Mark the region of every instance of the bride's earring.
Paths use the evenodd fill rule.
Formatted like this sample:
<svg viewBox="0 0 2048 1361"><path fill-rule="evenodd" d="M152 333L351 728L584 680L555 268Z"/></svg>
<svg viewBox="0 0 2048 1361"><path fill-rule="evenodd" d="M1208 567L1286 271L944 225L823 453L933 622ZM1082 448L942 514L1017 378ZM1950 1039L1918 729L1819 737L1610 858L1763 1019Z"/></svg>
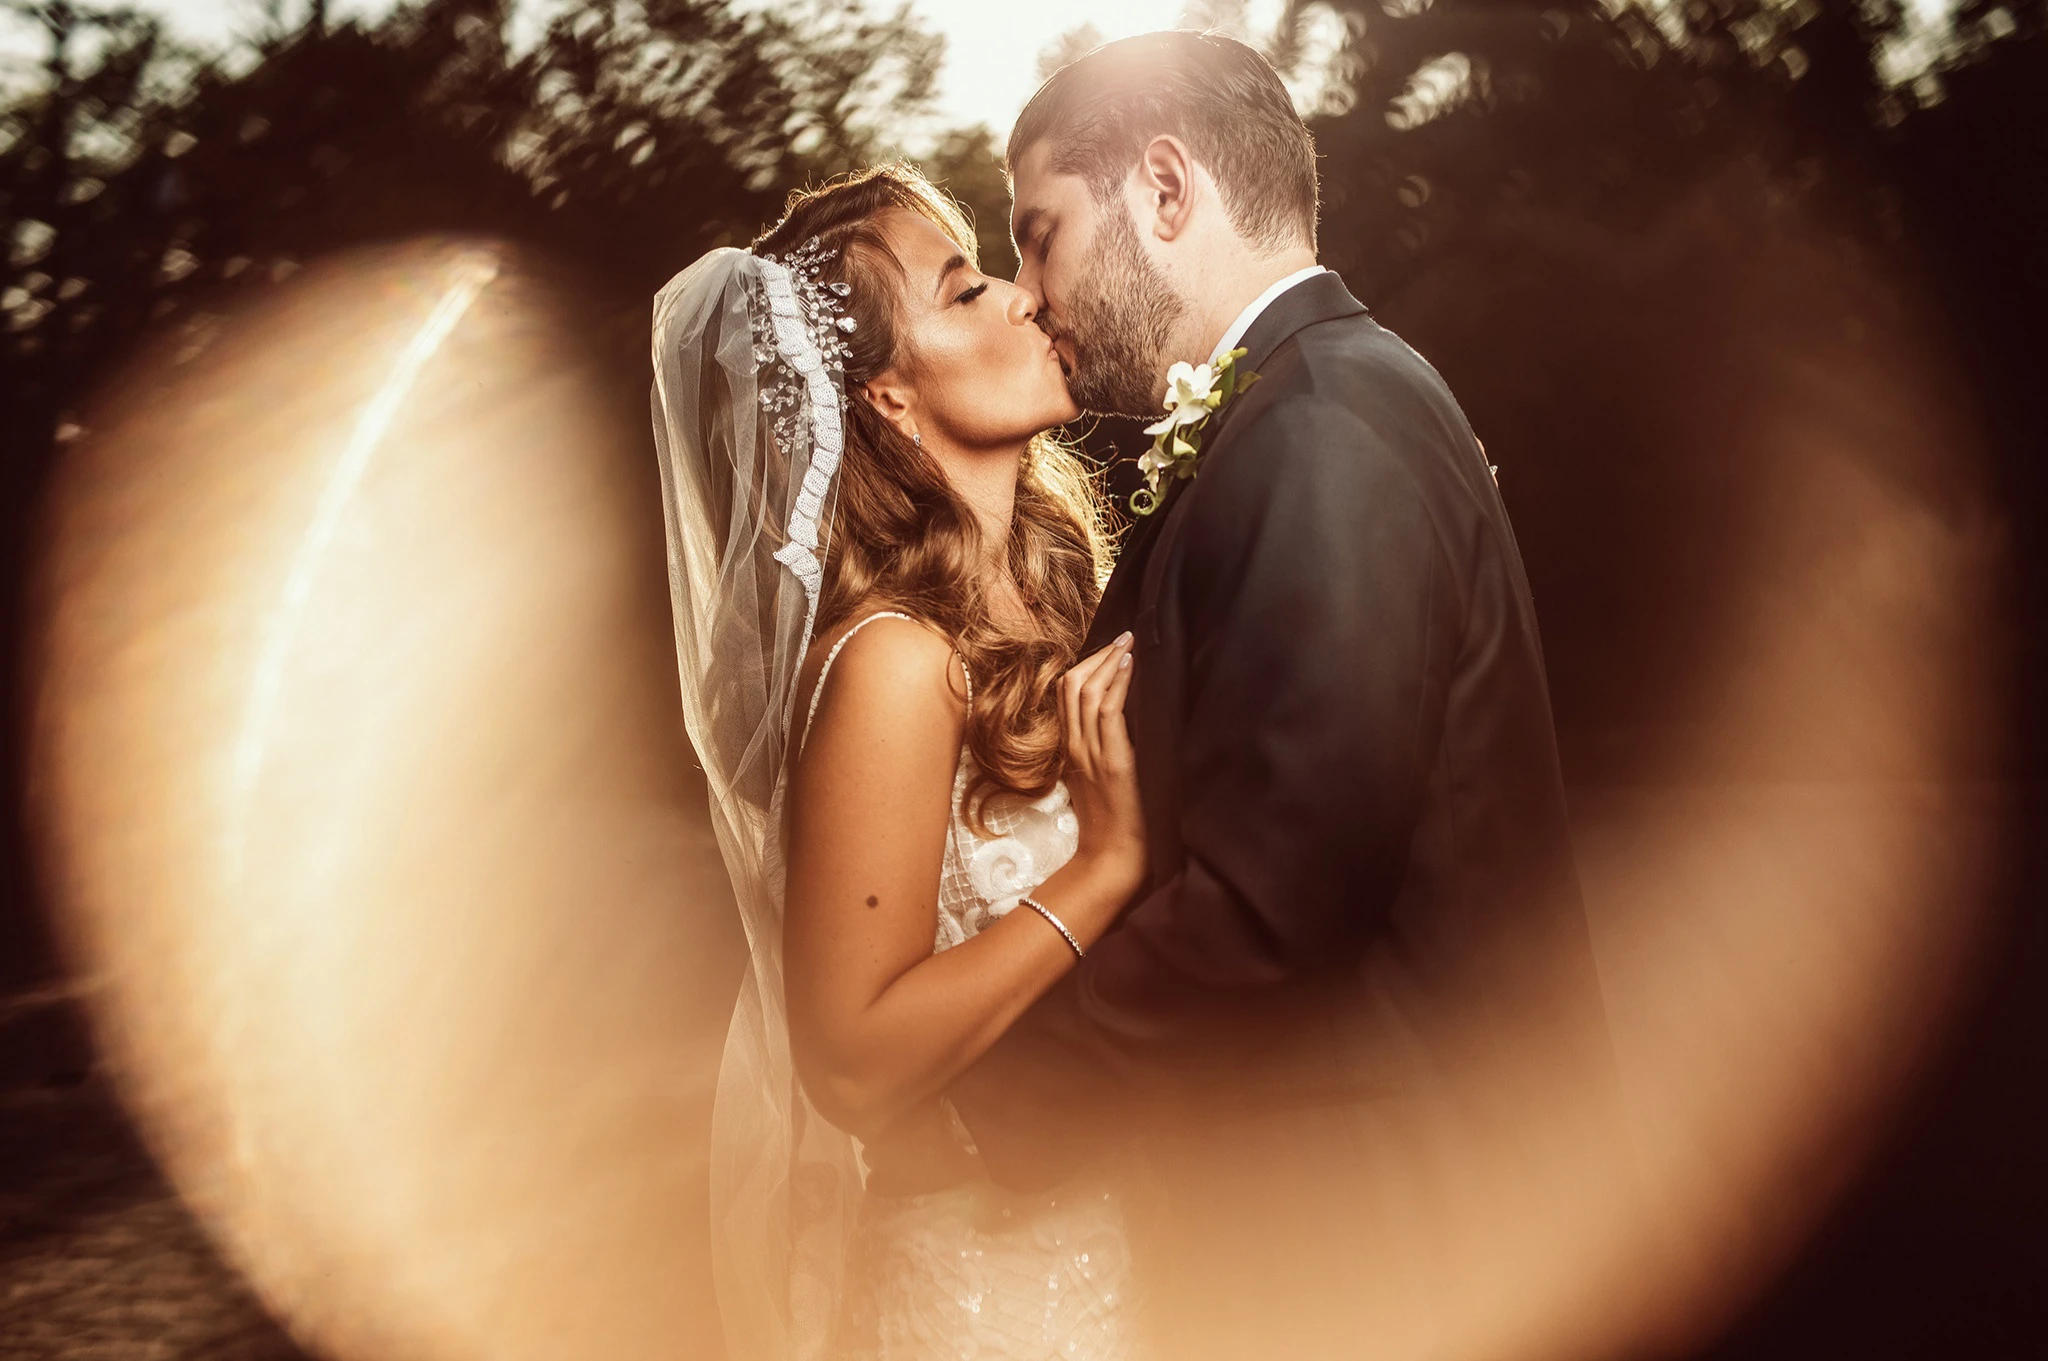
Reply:
<svg viewBox="0 0 2048 1361"><path fill-rule="evenodd" d="M921 449L922 440L921 433L913 432L913 442L914 446Z"/></svg>

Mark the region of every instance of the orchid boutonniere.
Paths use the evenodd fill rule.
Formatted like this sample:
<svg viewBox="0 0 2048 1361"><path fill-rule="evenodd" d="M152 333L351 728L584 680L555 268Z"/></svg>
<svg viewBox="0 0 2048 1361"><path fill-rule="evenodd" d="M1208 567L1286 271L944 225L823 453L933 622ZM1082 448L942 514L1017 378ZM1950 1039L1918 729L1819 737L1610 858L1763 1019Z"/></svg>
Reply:
<svg viewBox="0 0 2048 1361"><path fill-rule="evenodd" d="M1138 461L1147 485L1131 495L1131 510L1140 517L1152 514L1162 502L1164 489L1170 481L1195 476L1201 450L1201 440L1210 419L1222 406L1256 381L1258 374L1238 371L1236 363L1247 351L1242 348L1230 351L1212 363L1200 365L1178 362L1170 367L1164 404L1165 416L1144 431L1154 437L1153 445Z"/></svg>

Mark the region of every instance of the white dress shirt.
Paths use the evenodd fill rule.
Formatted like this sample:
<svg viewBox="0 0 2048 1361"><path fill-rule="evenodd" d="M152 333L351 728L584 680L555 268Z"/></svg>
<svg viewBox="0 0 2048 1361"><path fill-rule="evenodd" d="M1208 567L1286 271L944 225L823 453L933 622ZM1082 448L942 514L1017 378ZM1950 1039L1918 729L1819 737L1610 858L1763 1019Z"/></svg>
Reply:
<svg viewBox="0 0 2048 1361"><path fill-rule="evenodd" d="M1313 265L1285 276L1271 285L1239 314L1213 350L1208 362L1213 364L1225 354L1234 349L1262 313L1281 295L1301 282L1327 271L1322 265Z"/></svg>

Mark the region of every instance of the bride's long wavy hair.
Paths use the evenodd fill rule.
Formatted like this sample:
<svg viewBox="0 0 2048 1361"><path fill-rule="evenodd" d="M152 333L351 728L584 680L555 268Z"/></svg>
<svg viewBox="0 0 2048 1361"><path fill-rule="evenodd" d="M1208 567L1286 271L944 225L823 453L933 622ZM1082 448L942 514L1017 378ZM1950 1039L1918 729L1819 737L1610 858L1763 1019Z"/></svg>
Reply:
<svg viewBox="0 0 2048 1361"><path fill-rule="evenodd" d="M1072 448L1047 433L1033 438L1022 466L1006 553L1008 569L1035 624L1035 634L996 627L984 593L985 549L980 521L951 485L937 461L903 435L857 392L861 384L895 366L916 372L916 354L904 345L898 304L906 276L878 220L891 209L911 210L934 222L978 268L977 238L960 207L913 166L893 164L874 167L791 196L782 220L753 243L755 252L785 255L814 238L834 252L821 277L850 285L844 313L857 323L848 338L846 446L838 480L816 631L822 636L866 600L884 601L949 636L973 679L965 739L983 774L969 805L979 812L983 796L998 787L1036 798L1048 792L1060 775L1062 752L1054 686L1077 658L1107 573L1108 543L1095 476Z"/></svg>

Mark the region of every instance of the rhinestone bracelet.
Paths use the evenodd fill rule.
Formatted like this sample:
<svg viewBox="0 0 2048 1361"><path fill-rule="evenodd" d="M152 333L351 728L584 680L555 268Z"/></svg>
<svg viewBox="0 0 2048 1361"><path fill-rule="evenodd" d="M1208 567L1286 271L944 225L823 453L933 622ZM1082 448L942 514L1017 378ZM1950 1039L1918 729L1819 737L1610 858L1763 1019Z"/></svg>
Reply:
<svg viewBox="0 0 2048 1361"><path fill-rule="evenodd" d="M1045 906L1029 895L1024 895L1019 900L1020 904L1030 908L1036 912L1054 927L1072 950L1077 959L1085 957L1085 952L1076 938L1058 916Z"/></svg>

